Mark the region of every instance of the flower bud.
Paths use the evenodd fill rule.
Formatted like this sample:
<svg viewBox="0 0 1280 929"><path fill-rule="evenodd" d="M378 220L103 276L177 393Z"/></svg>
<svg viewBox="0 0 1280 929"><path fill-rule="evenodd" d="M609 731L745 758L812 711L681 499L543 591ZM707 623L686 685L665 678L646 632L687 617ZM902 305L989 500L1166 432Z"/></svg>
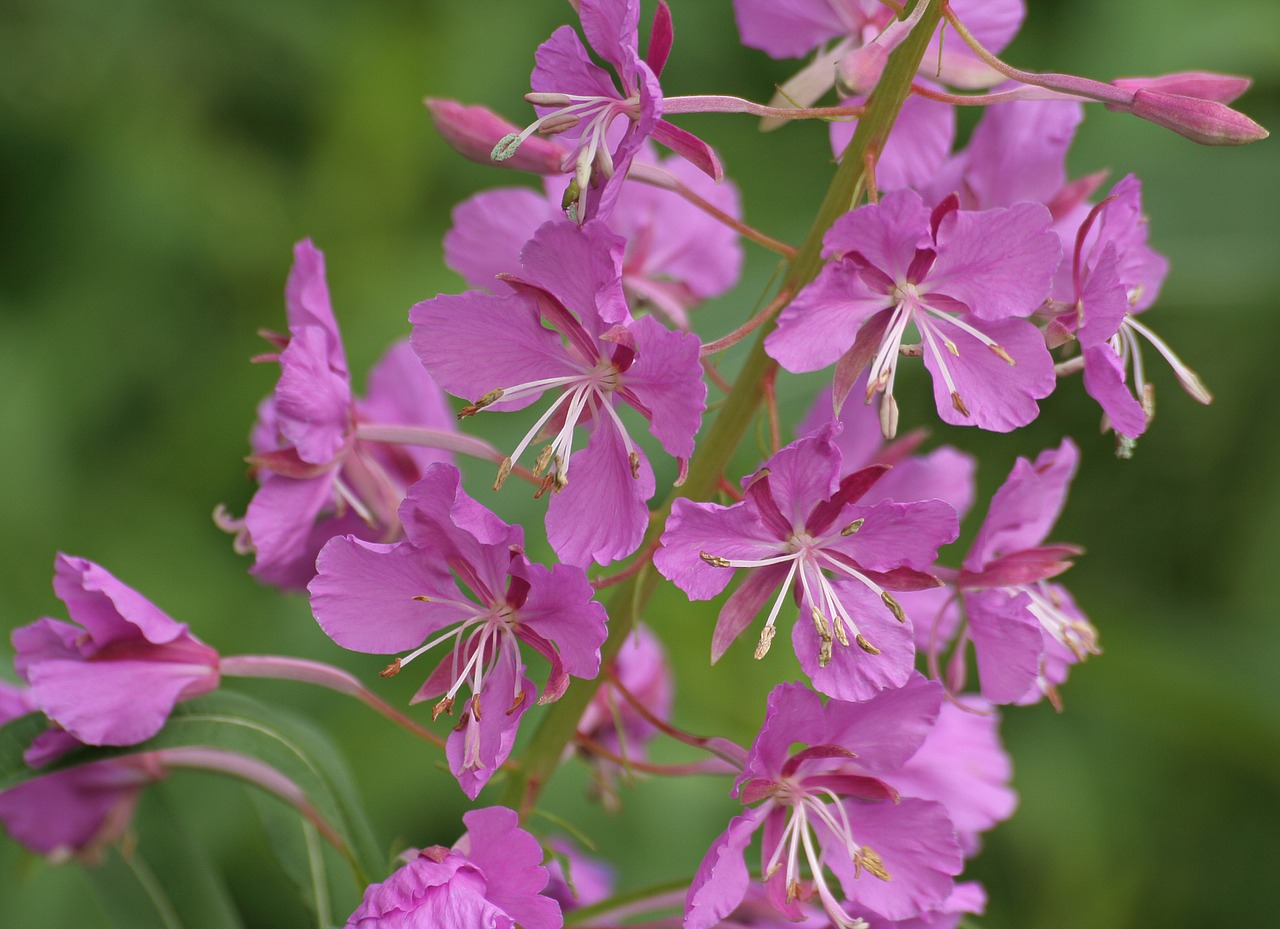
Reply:
<svg viewBox="0 0 1280 929"><path fill-rule="evenodd" d="M1169 129L1187 138L1205 145L1239 145L1261 140L1270 135L1265 129L1248 117L1215 100L1199 98L1157 90L1138 89L1129 108L1133 115Z"/></svg>

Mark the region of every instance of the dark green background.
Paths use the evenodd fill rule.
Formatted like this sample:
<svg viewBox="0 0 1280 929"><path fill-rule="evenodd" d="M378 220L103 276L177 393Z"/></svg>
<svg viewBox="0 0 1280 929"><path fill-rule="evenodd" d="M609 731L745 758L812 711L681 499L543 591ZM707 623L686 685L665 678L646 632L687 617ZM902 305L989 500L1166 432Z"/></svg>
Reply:
<svg viewBox="0 0 1280 929"><path fill-rule="evenodd" d="M293 242L309 234L327 254L334 302L358 382L389 341L405 334L408 305L461 284L439 257L450 206L481 187L524 180L462 161L434 136L419 102L425 94L483 102L520 121L534 46L572 14L556 0L408 3L10 0L0 7L0 506L0 628L63 614L48 585L57 549L97 560L226 653L271 651L333 660L363 675L397 701L407 700L413 681L376 682L380 659L341 653L315 628L304 603L256 585L208 515L220 501L241 512L252 490L242 459L255 403L274 384L275 368L249 366L258 328L283 326L282 290ZM1131 462L1116 462L1077 383L1065 383L1034 426L1006 437L938 427L937 436L981 454L984 494L998 485L1014 459L1075 435L1085 462L1056 537L1089 549L1067 580L1099 628L1106 654L1073 673L1062 717L1043 706L1009 712L1006 729L1023 804L1016 818L991 835L972 872L989 884L988 927L1266 925L1274 906L1280 729L1275 593L1280 545L1276 363L1280 162L1270 141L1242 150L1203 149L1152 126L1094 108L1071 156L1072 173L1136 171L1143 179L1153 241L1174 263L1160 305L1145 318L1198 370L1217 398L1207 410L1184 396L1158 362L1159 417ZM1240 105L1266 125L1277 126L1280 10L1271 0L1063 1L1032 4L1029 24L1008 57L1018 65L1107 77L1200 68L1252 74L1258 83ZM462 797L427 750L343 700L263 683L252 692L318 716L346 745L387 846L452 842ZM689 873L735 806L721 781L640 783L621 815L602 824L580 797L584 776L572 771L552 791L551 807L596 837L632 887ZM756 225L792 242L803 236L831 170L823 127L803 124L763 138L747 118L703 116L682 123L717 145ZM741 646L710 670L705 661L714 607L689 608L668 593L650 611L675 653L682 722L694 730L751 737L770 683L796 673L785 648L757 666ZM212 777L177 776L177 798L223 866L250 928L308 926L293 891L270 861L243 793ZM735 93L763 101L791 67L737 46L729 0L673 0L677 41L664 82L667 93ZM72 868L52 869L5 842L0 848L0 898L5 926L101 926L83 878ZM744 284L700 317L702 333L716 336L746 317L773 264L753 247ZM783 386L784 414L799 414L816 380ZM533 512L511 487L495 504L508 518ZM160 827L160 810L144 803L143 832ZM924 420L921 401L904 409L905 425ZM474 469L469 484L479 494L488 475Z"/></svg>

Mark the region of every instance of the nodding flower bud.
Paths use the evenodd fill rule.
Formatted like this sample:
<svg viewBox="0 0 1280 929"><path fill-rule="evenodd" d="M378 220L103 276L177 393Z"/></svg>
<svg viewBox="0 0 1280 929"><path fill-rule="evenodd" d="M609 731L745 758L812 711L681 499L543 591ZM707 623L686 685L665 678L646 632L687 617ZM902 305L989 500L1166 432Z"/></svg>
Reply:
<svg viewBox="0 0 1280 929"><path fill-rule="evenodd" d="M1196 142L1207 145L1240 145L1264 139L1269 135L1268 131L1247 116L1215 100L1150 89L1139 89L1134 94L1133 100L1128 108L1133 115L1169 129Z"/></svg>
<svg viewBox="0 0 1280 929"><path fill-rule="evenodd" d="M424 102L435 127L448 144L469 160L537 174L560 174L564 151L554 143L538 138L526 139L506 157L496 161L490 157L496 146L507 137L520 132L518 128L484 106L467 105L451 100L428 97Z"/></svg>

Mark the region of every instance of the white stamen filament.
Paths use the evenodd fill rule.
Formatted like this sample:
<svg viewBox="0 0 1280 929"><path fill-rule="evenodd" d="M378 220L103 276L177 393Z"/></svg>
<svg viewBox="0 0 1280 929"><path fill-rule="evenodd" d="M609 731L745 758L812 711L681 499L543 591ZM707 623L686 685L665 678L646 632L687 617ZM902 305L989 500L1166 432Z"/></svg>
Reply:
<svg viewBox="0 0 1280 929"><path fill-rule="evenodd" d="M1213 399L1198 377L1163 340L1147 327L1132 316L1126 316L1122 329L1127 327L1140 334L1151 343L1170 365L1183 388L1196 400L1207 405ZM1140 358L1135 342L1134 349L1136 359ZM1135 359L1135 369L1138 362Z"/></svg>

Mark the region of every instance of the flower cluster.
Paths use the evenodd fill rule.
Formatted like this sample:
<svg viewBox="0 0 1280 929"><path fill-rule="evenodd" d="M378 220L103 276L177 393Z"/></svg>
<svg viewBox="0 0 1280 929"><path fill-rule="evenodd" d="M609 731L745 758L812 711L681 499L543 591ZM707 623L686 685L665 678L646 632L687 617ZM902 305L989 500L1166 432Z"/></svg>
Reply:
<svg viewBox="0 0 1280 929"><path fill-rule="evenodd" d="M924 452L925 429L903 429L898 390L922 361L941 423L1006 433L1031 423L1060 381L1078 372L1126 456L1149 425L1154 401L1138 342L1153 344L1196 400L1210 400L1196 376L1146 324L1168 266L1149 243L1137 177L1067 179L1064 158L1089 99L1207 141L1248 141L1251 122L1225 105L1244 87L1212 74L1098 83L1016 70L996 58L1023 22L1022 2L736 1L741 40L777 58L818 53L766 106L731 97L666 95L658 81L673 44L673 15L660 1L642 57L638 0L577 0L583 35L564 25L534 52L532 123L522 131L485 108L429 99L433 121L462 154L543 176L543 187L482 192L455 207L443 257L473 289L425 297L407 310L412 332L371 369L367 397L356 398L317 248L299 242L285 288L288 334L269 336L281 374L250 435L257 489L242 519L216 514L263 582L306 594L317 625L342 650L391 656L384 679L432 660L409 704L431 704L419 721L390 705L348 671L282 656L223 656L94 563L59 555L53 587L77 625L46 618L13 633L20 688L0 687L0 723L42 712L50 725L25 751L29 770L0 795L0 818L15 837L47 855L92 854L122 835L141 787L184 765L234 774L283 798L353 861L341 818L273 765L217 743L163 738L190 701L213 700L228 676L279 677L349 694L440 750L467 801L501 781L504 803L466 812L461 840L408 851L396 871L368 885L346 928L472 927L559 929L567 912L587 905L603 922L668 927L663 911L682 900L684 929L724 926L951 927L986 903L981 886L958 879L985 831L1011 815L1016 801L996 707L1047 699L1059 708L1068 667L1099 651L1097 632L1058 580L1082 549L1050 538L1082 456L1072 439L1017 463L991 499L967 555L948 557L976 497L974 457L948 444ZM622 803L621 784L638 775L716 775L742 807L711 844L685 891L612 901L612 871L559 839L543 842L521 826L557 765L585 758L605 804ZM708 145L667 119L693 112L832 119L844 213L822 218L799 250L747 225L739 194ZM676 722L673 617L650 605L663 577L692 601L726 596L705 638L716 663L749 628L760 660L784 627L806 680L775 685L750 739L694 735ZM696 307L737 285L746 239L785 260L776 295L737 331L704 342ZM784 446L778 374L830 371L829 382ZM517 480L545 499L545 531L509 522L486 504ZM526 411L521 437L502 450L465 431L484 413ZM758 327L757 344L732 385L716 358ZM745 477L733 454L758 413L764 449ZM463 455L497 466L482 499L464 489ZM955 149L955 105L989 105L963 148ZM701 754L686 763L655 762L646 747L660 735ZM538 729L517 754L518 730L536 718ZM812 106L831 89L843 99L833 107Z"/></svg>

